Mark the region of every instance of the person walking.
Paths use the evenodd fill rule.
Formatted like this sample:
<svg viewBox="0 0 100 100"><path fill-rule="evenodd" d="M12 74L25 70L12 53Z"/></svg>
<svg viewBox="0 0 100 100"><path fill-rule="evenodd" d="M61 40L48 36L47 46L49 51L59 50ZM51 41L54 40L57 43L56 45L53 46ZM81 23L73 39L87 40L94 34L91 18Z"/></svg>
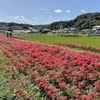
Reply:
<svg viewBox="0 0 100 100"><path fill-rule="evenodd" d="M12 33L10 31L10 37L12 37Z"/></svg>

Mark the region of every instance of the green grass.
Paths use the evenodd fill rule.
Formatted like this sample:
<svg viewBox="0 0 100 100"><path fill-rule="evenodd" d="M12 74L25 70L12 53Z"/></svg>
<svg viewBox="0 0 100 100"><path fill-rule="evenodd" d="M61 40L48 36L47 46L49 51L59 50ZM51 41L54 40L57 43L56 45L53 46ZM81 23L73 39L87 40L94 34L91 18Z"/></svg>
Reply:
<svg viewBox="0 0 100 100"><path fill-rule="evenodd" d="M41 35L27 34L22 34L20 35L16 35L18 36L31 41L43 41L47 43L54 42L60 42L73 43L80 44L88 46L93 46L100 47L100 37L61 37L55 34L54 35L50 34L43 35L45 34Z"/></svg>
<svg viewBox="0 0 100 100"><path fill-rule="evenodd" d="M4 60L5 55L4 54L0 48L0 59L3 60Z"/></svg>

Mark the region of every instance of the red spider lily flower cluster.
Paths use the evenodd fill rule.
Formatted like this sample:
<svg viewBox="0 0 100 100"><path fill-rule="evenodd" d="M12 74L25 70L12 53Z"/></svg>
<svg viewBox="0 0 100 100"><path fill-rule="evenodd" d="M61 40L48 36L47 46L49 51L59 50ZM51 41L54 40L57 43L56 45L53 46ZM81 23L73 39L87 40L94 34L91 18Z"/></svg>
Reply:
<svg viewBox="0 0 100 100"><path fill-rule="evenodd" d="M75 48L79 48L85 50L97 52L100 52L100 48L92 46L88 46L79 44L71 43L63 43L57 42L59 43L51 43L57 45L70 47Z"/></svg>
<svg viewBox="0 0 100 100"><path fill-rule="evenodd" d="M2 49L4 53L8 58L11 62L16 73L23 74L26 76L28 76L29 80L40 90L40 94L48 98L48 100L50 99L61 100L96 100L96 99L100 94L100 54L94 54L87 52L78 52L66 49L64 49L58 46L50 46L33 42L28 42L15 39L11 38L7 40L8 39L4 36L0 36L0 41L2 44ZM27 94L28 93L24 92L24 88L22 87L20 87L16 95L25 98L27 98ZM28 81L26 81L27 79L21 84L27 87ZM22 77L21 80L24 80ZM33 96L28 96L28 97L32 97Z"/></svg>

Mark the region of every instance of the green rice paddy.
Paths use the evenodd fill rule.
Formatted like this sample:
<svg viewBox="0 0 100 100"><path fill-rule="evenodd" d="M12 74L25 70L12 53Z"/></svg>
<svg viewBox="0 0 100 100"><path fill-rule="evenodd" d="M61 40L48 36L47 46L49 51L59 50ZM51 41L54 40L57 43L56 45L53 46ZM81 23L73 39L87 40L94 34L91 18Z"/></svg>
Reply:
<svg viewBox="0 0 100 100"><path fill-rule="evenodd" d="M55 34L54 35L50 34L35 35L33 34L19 34L21 35L16 35L19 37L27 40L34 41L42 41L47 43L56 42L61 42L72 43L79 44L83 45L90 46L100 47L100 37L99 36L97 37L62 37Z"/></svg>

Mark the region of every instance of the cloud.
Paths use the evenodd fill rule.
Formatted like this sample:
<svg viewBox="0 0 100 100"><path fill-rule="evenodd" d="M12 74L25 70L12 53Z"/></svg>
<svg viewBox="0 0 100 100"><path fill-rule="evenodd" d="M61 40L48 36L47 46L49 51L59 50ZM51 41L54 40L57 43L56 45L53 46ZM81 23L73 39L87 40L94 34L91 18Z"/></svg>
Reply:
<svg viewBox="0 0 100 100"><path fill-rule="evenodd" d="M21 15L22 16L15 16L9 18L18 19L25 19L25 17Z"/></svg>
<svg viewBox="0 0 100 100"><path fill-rule="evenodd" d="M34 21L36 18L37 17L33 17Z"/></svg>
<svg viewBox="0 0 100 100"><path fill-rule="evenodd" d="M62 10L58 9L53 11L56 13L62 13Z"/></svg>
<svg viewBox="0 0 100 100"><path fill-rule="evenodd" d="M25 19L25 17L21 15L20 17L23 19Z"/></svg>
<svg viewBox="0 0 100 100"><path fill-rule="evenodd" d="M45 8L44 8L40 8L40 10L50 10Z"/></svg>
<svg viewBox="0 0 100 100"><path fill-rule="evenodd" d="M33 19L36 20L38 18L43 18L44 20L44 16L34 16Z"/></svg>
<svg viewBox="0 0 100 100"><path fill-rule="evenodd" d="M2 20L1 17L0 20Z"/></svg>
<svg viewBox="0 0 100 100"><path fill-rule="evenodd" d="M28 19L27 20L24 16L20 15L22 16L14 16L10 17L10 18L18 20L27 22L28 21L32 21Z"/></svg>
<svg viewBox="0 0 100 100"><path fill-rule="evenodd" d="M72 12L69 10L65 11L68 12Z"/></svg>
<svg viewBox="0 0 100 100"><path fill-rule="evenodd" d="M88 13L84 10L81 10L82 13Z"/></svg>
<svg viewBox="0 0 100 100"><path fill-rule="evenodd" d="M19 16L12 16L14 17L9 17L15 19L19 19Z"/></svg>

